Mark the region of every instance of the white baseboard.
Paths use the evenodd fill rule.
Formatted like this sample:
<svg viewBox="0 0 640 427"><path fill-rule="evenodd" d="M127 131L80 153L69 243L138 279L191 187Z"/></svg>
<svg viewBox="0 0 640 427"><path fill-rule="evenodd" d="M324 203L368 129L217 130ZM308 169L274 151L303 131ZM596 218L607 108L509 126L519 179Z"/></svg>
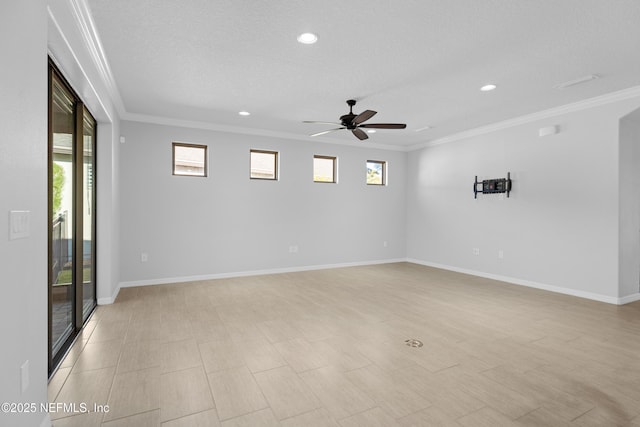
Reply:
<svg viewBox="0 0 640 427"><path fill-rule="evenodd" d="M184 276L120 282L112 296L98 299L98 305L113 304L121 288L167 284L207 280L286 273L371 265L406 262L477 276L547 291L618 305L623 305L640 300L640 293L619 298L578 290L550 285L532 281L446 265L410 258L392 259L317 265L236 272L221 273L192 276Z"/></svg>
<svg viewBox="0 0 640 427"><path fill-rule="evenodd" d="M113 294L109 297L98 298L97 301L98 305L106 305L113 304L115 301L120 290L122 284L118 284Z"/></svg>
<svg viewBox="0 0 640 427"><path fill-rule="evenodd" d="M640 293L636 293L628 296L623 297L618 299L620 305L626 304L638 301L640 301Z"/></svg>
<svg viewBox="0 0 640 427"><path fill-rule="evenodd" d="M233 272L191 276L187 276L142 280L121 282L118 287L118 291L122 287L144 286L197 281L206 280L253 276L285 273L318 270L349 267L372 265L394 263L408 261L404 258L392 259L331 264L317 265L257 270L253 270L241 272Z"/></svg>
<svg viewBox="0 0 640 427"><path fill-rule="evenodd" d="M550 285L512 277L504 276L456 267L415 259L409 258L405 261L417 264L457 272L491 279L528 287L549 291L583 298L611 304L620 305L635 301L640 299L640 294L620 298L567 288Z"/></svg>

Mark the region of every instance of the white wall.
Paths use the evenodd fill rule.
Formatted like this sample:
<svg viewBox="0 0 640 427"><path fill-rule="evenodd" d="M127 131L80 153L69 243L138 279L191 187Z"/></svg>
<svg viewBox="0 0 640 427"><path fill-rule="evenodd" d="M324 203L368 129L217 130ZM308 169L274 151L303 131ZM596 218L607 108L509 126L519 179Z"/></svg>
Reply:
<svg viewBox="0 0 640 427"><path fill-rule="evenodd" d="M121 279L125 284L146 283L200 276L334 264L380 261L405 257L405 185L406 153L348 146L223 133L219 132L122 121L122 132L127 142L121 146ZM171 176L171 146L173 141L206 144L209 148L209 178ZM280 151L280 181L249 180L249 152L250 148ZM338 156L338 184L312 183L313 154ZM388 161L389 185L385 187L367 186L365 180L367 159ZM148 252L149 262L141 263L141 252ZM298 246L298 253L289 253L290 246Z"/></svg>
<svg viewBox="0 0 640 427"><path fill-rule="evenodd" d="M0 402L47 402L47 394L47 161L47 99L46 10L42 1L3 2L0 8L0 55L2 59L0 70L0 258L2 273L2 296L0 300L0 335L2 340L0 356ZM9 240L9 210L30 210L30 237L19 240ZM0 412L0 426L38 426L46 415L39 413L17 415ZM25 392L21 392L20 367L28 359L30 370L30 385Z"/></svg>
<svg viewBox="0 0 640 427"><path fill-rule="evenodd" d="M120 221L119 190L120 183L118 158L120 146L119 142L120 126L119 119L111 123L105 122L99 123L97 139L98 143L97 152L98 165L96 170L97 176L97 245L96 249L97 261L97 298L98 304L108 304L113 303L119 289L120 273L119 259L120 245L119 237Z"/></svg>
<svg viewBox="0 0 640 427"><path fill-rule="evenodd" d="M622 118L620 122L620 131L619 135L620 145L620 178L619 231L620 247L619 252L620 274L620 283L619 296L625 297L640 293L640 108Z"/></svg>
<svg viewBox="0 0 640 427"><path fill-rule="evenodd" d="M429 147L409 153L408 168L407 254L409 258L425 263L597 299L615 302L618 297L618 119L639 104L638 98L604 105L470 137L451 143ZM513 191L510 198L501 199L499 195L480 195L475 201L472 193L474 174L483 179L504 177L509 170L513 180ZM540 138L538 128L557 124L560 130L558 134ZM504 251L504 259L498 259L498 250ZM480 248L479 256L473 255L473 248Z"/></svg>

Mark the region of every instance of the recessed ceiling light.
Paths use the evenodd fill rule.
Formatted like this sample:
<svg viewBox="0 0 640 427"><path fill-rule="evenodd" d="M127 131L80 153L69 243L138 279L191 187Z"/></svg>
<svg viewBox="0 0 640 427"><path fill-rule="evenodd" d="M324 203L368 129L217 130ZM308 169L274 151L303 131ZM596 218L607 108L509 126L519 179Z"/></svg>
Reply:
<svg viewBox="0 0 640 427"><path fill-rule="evenodd" d="M480 90L484 92L491 91L497 88L498 87L494 84L488 84L481 87Z"/></svg>
<svg viewBox="0 0 640 427"><path fill-rule="evenodd" d="M374 129L368 129L366 132L371 134L376 133L376 130Z"/></svg>
<svg viewBox="0 0 640 427"><path fill-rule="evenodd" d="M317 42L318 38L316 34L310 33L302 33L304 34L300 34L297 38L298 42L299 42L303 44L313 44Z"/></svg>
<svg viewBox="0 0 640 427"><path fill-rule="evenodd" d="M245 111L240 111L238 114L242 116L249 116L250 114L249 112Z"/></svg>

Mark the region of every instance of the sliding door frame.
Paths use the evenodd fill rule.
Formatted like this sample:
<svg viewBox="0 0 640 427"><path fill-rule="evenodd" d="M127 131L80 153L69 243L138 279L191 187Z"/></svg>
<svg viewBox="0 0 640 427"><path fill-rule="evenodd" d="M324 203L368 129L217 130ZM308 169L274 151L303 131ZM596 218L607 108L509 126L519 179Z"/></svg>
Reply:
<svg viewBox="0 0 640 427"><path fill-rule="evenodd" d="M96 223L96 196L97 192L96 179L96 148L97 122L81 99L68 83L53 61L49 57L48 80L48 188L47 194L48 218L48 281L47 285L48 301L48 371L51 376L89 317L84 315L84 238L83 211L85 207L83 202L84 158L84 117L86 111L94 122L91 151L92 157L91 219L92 223L91 232L91 282L94 287L94 303L91 312L97 307L96 282ZM54 133L53 122L53 87L54 81L66 89L74 100L73 122L72 153L73 170L72 177L73 189L72 200L73 222L72 231L72 281L71 285L73 294L72 311L72 331L56 354L53 354L53 280L54 282L52 261L53 245L53 178L54 144L53 137Z"/></svg>

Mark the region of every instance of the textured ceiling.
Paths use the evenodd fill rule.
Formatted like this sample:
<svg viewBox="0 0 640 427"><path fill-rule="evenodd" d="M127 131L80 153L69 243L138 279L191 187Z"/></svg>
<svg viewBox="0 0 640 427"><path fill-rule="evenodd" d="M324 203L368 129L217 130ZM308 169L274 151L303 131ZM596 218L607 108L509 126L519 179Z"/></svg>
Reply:
<svg viewBox="0 0 640 427"><path fill-rule="evenodd" d="M298 135L302 139L332 126L301 123L305 120L331 121L348 112L346 99L358 99L354 112L371 109L379 112L370 122L406 122L406 130L384 130L370 136L369 142L407 147L496 122L640 85L640 1L634 0L438 0L350 0L346 1L256 0L86 0L125 109L124 118L149 116L209 123L216 126L251 129L254 133ZM314 139L362 144L350 132L342 131ZM602 78L561 90L553 85L594 73ZM301 45L296 40L298 33L313 31L320 37L315 45ZM485 93L478 90L485 83L495 83L499 89ZM237 115L240 109L252 112L248 118ZM427 125L434 128L416 132Z"/></svg>

